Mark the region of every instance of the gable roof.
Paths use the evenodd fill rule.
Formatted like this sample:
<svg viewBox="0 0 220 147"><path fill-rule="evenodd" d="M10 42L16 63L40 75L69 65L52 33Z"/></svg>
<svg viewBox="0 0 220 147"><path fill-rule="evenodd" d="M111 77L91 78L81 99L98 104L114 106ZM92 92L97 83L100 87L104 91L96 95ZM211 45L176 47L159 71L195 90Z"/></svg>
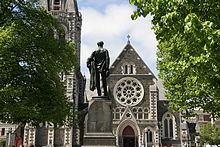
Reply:
<svg viewBox="0 0 220 147"><path fill-rule="evenodd" d="M141 66L141 73L139 72L136 73L139 74L144 74L153 75L154 78L157 79L153 73L150 69L145 63L139 55L134 48L130 43L130 41L128 41L126 45L119 55L115 60L111 66L110 69L111 69L111 73L115 74L114 69L116 68L118 68L116 67L121 68L117 66L121 66L122 64L129 63L136 63L135 65L140 68Z"/></svg>

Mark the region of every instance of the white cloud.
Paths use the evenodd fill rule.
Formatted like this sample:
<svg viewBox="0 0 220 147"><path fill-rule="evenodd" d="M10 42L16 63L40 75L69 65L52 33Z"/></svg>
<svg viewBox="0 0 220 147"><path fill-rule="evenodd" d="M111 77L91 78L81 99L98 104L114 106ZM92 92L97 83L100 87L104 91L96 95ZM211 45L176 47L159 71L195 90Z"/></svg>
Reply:
<svg viewBox="0 0 220 147"><path fill-rule="evenodd" d="M118 3L117 4L125 3L126 2L127 4L128 0L119 0L121 1L117 0L78 0L79 4L90 6L95 7L100 7L100 8L107 5L108 4L116 3L114 4Z"/></svg>
<svg viewBox="0 0 220 147"><path fill-rule="evenodd" d="M85 6L80 9L83 17L82 34L81 59L82 72L88 76L88 70L86 67L86 60L97 47L96 43L102 39L105 43L104 47L108 49L110 54L111 60L111 64L122 50L127 42L127 37L128 33L131 37L130 39L132 45L136 50L145 62L155 74L157 74L156 67L156 44L157 44L155 36L151 28L151 16L144 18L140 18L134 21L130 17L133 11L131 5L127 4L120 4L114 3L116 4L111 4L105 7L100 11L92 7ZM95 0L86 0L89 1L97 1Z"/></svg>

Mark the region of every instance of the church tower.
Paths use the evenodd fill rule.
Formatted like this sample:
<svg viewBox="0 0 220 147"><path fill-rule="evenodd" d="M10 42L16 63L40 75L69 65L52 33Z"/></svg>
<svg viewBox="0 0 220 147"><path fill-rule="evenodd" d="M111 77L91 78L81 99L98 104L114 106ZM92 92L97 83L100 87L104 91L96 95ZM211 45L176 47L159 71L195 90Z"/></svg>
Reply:
<svg viewBox="0 0 220 147"><path fill-rule="evenodd" d="M81 14L78 10L77 0L40 0L40 3L47 11L52 13L55 17L59 19L63 26L65 30L65 36L68 41L73 41L75 44L75 46L77 54L78 63L80 64L80 52L81 36L81 32L82 18Z"/></svg>
<svg viewBox="0 0 220 147"><path fill-rule="evenodd" d="M65 39L74 43L76 52L78 65L80 65L80 60L81 32L82 18L81 14L78 10L77 0L40 0L40 5L43 7L50 13L60 21L65 31ZM24 146L28 146L32 145L37 146L64 146L68 147L73 146L79 146L80 142L80 132L77 126L70 127L68 126L63 126L56 130L52 125L46 123L41 127L37 129L31 126L26 125L24 131L24 140L23 142ZM81 111L78 109L82 109L82 106L84 94L84 86L85 80L80 71L80 68L76 69L73 68L68 74L64 73L61 73L61 79L64 83L66 95L69 101L74 103L73 108L77 111Z"/></svg>

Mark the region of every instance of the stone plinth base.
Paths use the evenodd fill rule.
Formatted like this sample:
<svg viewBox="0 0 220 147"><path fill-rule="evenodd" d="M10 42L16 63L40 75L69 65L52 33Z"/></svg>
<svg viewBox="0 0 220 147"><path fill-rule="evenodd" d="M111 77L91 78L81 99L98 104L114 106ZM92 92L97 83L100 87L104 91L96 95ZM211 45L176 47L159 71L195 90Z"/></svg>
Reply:
<svg viewBox="0 0 220 147"><path fill-rule="evenodd" d="M88 134L84 135L84 145L95 146L107 146L105 147L109 146L107 147L113 146L115 147L115 136L112 135L114 134L108 133L86 133Z"/></svg>
<svg viewBox="0 0 220 147"><path fill-rule="evenodd" d="M112 131L112 117L111 102L108 98L104 97L93 97L91 102L89 103L88 116L87 125L87 129L86 133L111 133Z"/></svg>
<svg viewBox="0 0 220 147"><path fill-rule="evenodd" d="M93 97L90 103L89 104L88 113L88 117L86 122L86 129L83 141L83 147L115 147L115 142L116 144L115 137L112 132L112 118L111 101L107 98L109 97Z"/></svg>

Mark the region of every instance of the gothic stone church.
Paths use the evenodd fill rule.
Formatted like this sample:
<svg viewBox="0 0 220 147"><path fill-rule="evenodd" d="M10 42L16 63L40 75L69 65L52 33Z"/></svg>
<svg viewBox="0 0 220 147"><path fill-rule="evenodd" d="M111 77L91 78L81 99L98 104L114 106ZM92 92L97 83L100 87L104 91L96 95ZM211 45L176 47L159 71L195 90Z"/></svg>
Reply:
<svg viewBox="0 0 220 147"><path fill-rule="evenodd" d="M128 42L120 54L113 63L110 68L110 75L107 80L108 82L109 94L109 98L111 102L111 110L112 114L111 121L112 132L115 139L115 146L124 147L145 147L174 146L178 146L180 147L184 139L184 135L183 134L187 135L186 128L180 126L180 117L178 113L174 113L168 106L168 102L165 100L159 100L159 90L157 86L157 79L132 46L129 40ZM85 125L88 124L87 120L85 118ZM93 104L93 99L88 102Z"/></svg>

